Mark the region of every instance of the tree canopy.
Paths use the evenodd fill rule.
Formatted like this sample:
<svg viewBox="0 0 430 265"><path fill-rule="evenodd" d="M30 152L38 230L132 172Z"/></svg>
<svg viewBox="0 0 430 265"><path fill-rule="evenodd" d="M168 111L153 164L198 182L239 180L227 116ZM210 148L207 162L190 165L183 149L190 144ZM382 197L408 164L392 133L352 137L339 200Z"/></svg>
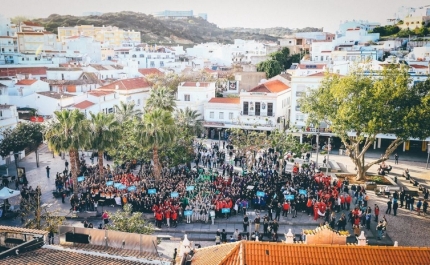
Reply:
<svg viewBox="0 0 430 265"><path fill-rule="evenodd" d="M399 66L385 69L381 72L375 72L367 71L362 68L353 69L347 76L343 76L327 73L319 88L311 91L299 101L302 111L308 114L307 123L319 124L323 122L327 123L335 134L340 137L345 146L349 151L350 157L357 167L357 177L360 179L364 177L367 170L373 165L387 159L391 153L395 151L397 147L410 137L422 139L430 135L430 126L426 125L429 118L430 98L430 86L428 81L411 86L411 80L405 67ZM363 156L380 134L390 134L395 137L380 159L366 164Z"/></svg>
<svg viewBox="0 0 430 265"><path fill-rule="evenodd" d="M286 46L280 50L269 55L269 59L258 64L257 65L257 71L261 72L265 72L267 78L271 78L290 68L292 63L296 63L300 62L300 54L296 54L290 55L290 51Z"/></svg>
<svg viewBox="0 0 430 265"><path fill-rule="evenodd" d="M119 210L113 214L110 214L109 218L111 222L107 224L107 228L110 230L132 233L145 234L151 234L154 232L154 228L152 224L143 219L141 212L132 212L132 204L125 204L123 208L124 212Z"/></svg>

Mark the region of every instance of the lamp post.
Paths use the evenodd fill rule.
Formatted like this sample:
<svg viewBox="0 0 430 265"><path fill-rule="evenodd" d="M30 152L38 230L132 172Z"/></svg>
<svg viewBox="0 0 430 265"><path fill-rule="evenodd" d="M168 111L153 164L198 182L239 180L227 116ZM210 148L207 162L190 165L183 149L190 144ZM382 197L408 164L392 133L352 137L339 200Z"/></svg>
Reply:
<svg viewBox="0 0 430 265"><path fill-rule="evenodd" d="M327 161L326 166L326 176L328 176L328 167L329 159L329 155L331 148L331 137L328 138L327 151L327 159L326 163Z"/></svg>
<svg viewBox="0 0 430 265"><path fill-rule="evenodd" d="M219 140L218 151L220 148L220 141L221 139L220 134L222 129L221 128L217 128L217 129L219 133Z"/></svg>
<svg viewBox="0 0 430 265"><path fill-rule="evenodd" d="M427 146L427 150L428 156L427 158L426 169L428 169L429 160L430 156L430 142Z"/></svg>
<svg viewBox="0 0 430 265"><path fill-rule="evenodd" d="M319 145L319 136L320 134L321 133L317 132L316 137L316 167L318 170L318 161Z"/></svg>

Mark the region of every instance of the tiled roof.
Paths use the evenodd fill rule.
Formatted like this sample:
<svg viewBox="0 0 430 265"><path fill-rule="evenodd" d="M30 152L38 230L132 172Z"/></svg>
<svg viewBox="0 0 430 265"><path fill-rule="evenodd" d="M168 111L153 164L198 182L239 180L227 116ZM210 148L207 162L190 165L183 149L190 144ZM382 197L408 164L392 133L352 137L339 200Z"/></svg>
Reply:
<svg viewBox="0 0 430 265"><path fill-rule="evenodd" d="M38 81L34 79L24 79L19 81L15 84L18 85L31 85L35 83L36 82Z"/></svg>
<svg viewBox="0 0 430 265"><path fill-rule="evenodd" d="M99 88L99 89L104 90L115 90L118 86L118 90L128 90L144 88L148 88L151 86L150 85L146 79L142 77L138 78L134 78L126 79L119 80Z"/></svg>
<svg viewBox="0 0 430 265"><path fill-rule="evenodd" d="M208 82L186 82L182 83L182 86L185 87L209 87L210 85L210 83Z"/></svg>
<svg viewBox="0 0 430 265"><path fill-rule="evenodd" d="M100 84L100 85L102 84L100 80L95 73L89 72L83 72L79 78L80 79L84 80L88 80L93 84Z"/></svg>
<svg viewBox="0 0 430 265"><path fill-rule="evenodd" d="M46 92L35 92L38 94L52 98L57 99L72 97L76 96L75 95L66 93L60 93L48 91L44 91Z"/></svg>
<svg viewBox="0 0 430 265"><path fill-rule="evenodd" d="M160 69L154 68L144 68L146 69L141 69L137 70L140 71L138 72L145 76L146 75L154 74L158 75L162 75L164 73L159 70Z"/></svg>
<svg viewBox="0 0 430 265"><path fill-rule="evenodd" d="M4 226L0 225L0 233L7 232L13 232L31 234L37 234L44 235L48 234L48 232L43 230L32 229L20 228L22 227Z"/></svg>
<svg viewBox="0 0 430 265"><path fill-rule="evenodd" d="M128 260L121 257L108 257L93 255L85 253L80 253L68 251L57 250L53 249L42 248L40 249L24 253L17 256L12 256L2 260L8 264L25 265L23 264L39 265L43 264L50 265L81 265L88 264L111 265L141 265L146 263L141 262L137 260Z"/></svg>
<svg viewBox="0 0 430 265"><path fill-rule="evenodd" d="M1 68L0 71L0 76L14 76L17 74L23 74L42 75L46 75L46 73L47 67L25 67L23 68Z"/></svg>
<svg viewBox="0 0 430 265"><path fill-rule="evenodd" d="M204 256L209 256L213 252L212 259L218 263L207 263L208 264L239 265L239 264L256 265L263 265L267 264L271 265L280 264L303 265L339 265L350 264L377 265L381 264L402 265L428 265L430 258L430 248L406 247L357 246L322 245L291 244L267 242L241 241L238 245L234 244L226 244L219 248L219 255L217 256L215 249L206 248L198 249L191 263L192 265L204 263L200 263Z"/></svg>
<svg viewBox="0 0 430 265"><path fill-rule="evenodd" d="M290 87L289 86L278 80L272 80L261 84L247 92L259 92L274 93L278 93L288 89Z"/></svg>
<svg viewBox="0 0 430 265"><path fill-rule="evenodd" d="M0 109L8 109L14 105L3 104L0 104Z"/></svg>
<svg viewBox="0 0 430 265"><path fill-rule="evenodd" d="M83 110L88 108L96 104L92 102L87 100L85 100L81 102L74 105L73 107L78 109L82 109Z"/></svg>
<svg viewBox="0 0 430 265"><path fill-rule="evenodd" d="M38 23L30 21L25 21L21 23L28 26L31 26L42 27L42 25Z"/></svg>
<svg viewBox="0 0 430 265"><path fill-rule="evenodd" d="M234 243L230 243L226 244L218 245L197 249L193 257L192 261L192 265L210 265L227 264L231 263L221 263L224 259L228 260L232 257L237 256L236 250L239 249L241 242L236 242Z"/></svg>
<svg viewBox="0 0 430 265"><path fill-rule="evenodd" d="M211 68L205 68L202 70L208 73L217 73L218 71L210 69Z"/></svg>
<svg viewBox="0 0 430 265"><path fill-rule="evenodd" d="M427 69L429 67L425 65L423 65L411 64L410 67L415 68L423 69Z"/></svg>
<svg viewBox="0 0 430 265"><path fill-rule="evenodd" d="M240 98L236 97L226 98L217 97L209 100L209 103L217 103L234 104L239 104L240 102Z"/></svg>
<svg viewBox="0 0 430 265"><path fill-rule="evenodd" d="M95 89L97 90L93 90L87 93L89 94L96 97L106 96L107 95L115 93L112 91L106 91Z"/></svg>

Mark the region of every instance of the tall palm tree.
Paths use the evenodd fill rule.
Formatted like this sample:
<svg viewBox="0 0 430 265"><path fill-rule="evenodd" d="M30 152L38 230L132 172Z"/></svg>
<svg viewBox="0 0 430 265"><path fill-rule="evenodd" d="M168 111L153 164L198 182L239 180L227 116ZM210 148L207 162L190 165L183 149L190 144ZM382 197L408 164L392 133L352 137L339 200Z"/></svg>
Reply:
<svg viewBox="0 0 430 265"><path fill-rule="evenodd" d="M115 111L115 116L120 124L126 121L135 117L139 117L142 115L142 111L139 109L135 107L137 106L133 103L128 103L121 101L119 105L114 105Z"/></svg>
<svg viewBox="0 0 430 265"><path fill-rule="evenodd" d="M142 123L138 127L139 139L143 146L151 148L153 153L154 175L155 179L159 179L160 175L160 165L158 153L159 149L165 146L173 140L175 136L175 124L171 112L158 108L155 109L146 113L143 118Z"/></svg>
<svg viewBox="0 0 430 265"><path fill-rule="evenodd" d="M121 137L119 124L114 115L115 114L106 114L102 112L95 114L90 112L89 129L88 146L92 149L96 149L98 152L98 163L100 175L101 177L103 174L103 158L104 152L109 148L113 148L117 143L120 137Z"/></svg>
<svg viewBox="0 0 430 265"><path fill-rule="evenodd" d="M80 170L77 165L78 149L83 146L86 141L87 133L87 123L84 114L76 109L74 110L70 110L54 111L55 116L53 122L45 129L45 139L47 140L49 149L58 153L61 152L69 152L73 186L74 193L77 194L77 180L78 170Z"/></svg>
<svg viewBox="0 0 430 265"><path fill-rule="evenodd" d="M172 112L176 106L176 104L174 96L171 89L170 89L166 87L162 87L155 89L151 90L151 94L146 103L146 111L150 111L155 109L158 108Z"/></svg>
<svg viewBox="0 0 430 265"><path fill-rule="evenodd" d="M175 114L176 122L177 126L185 129L187 134L190 134L190 136L194 136L197 135L203 131L203 125L202 121L201 116L196 110L193 110L188 107L185 108L187 109L178 109Z"/></svg>

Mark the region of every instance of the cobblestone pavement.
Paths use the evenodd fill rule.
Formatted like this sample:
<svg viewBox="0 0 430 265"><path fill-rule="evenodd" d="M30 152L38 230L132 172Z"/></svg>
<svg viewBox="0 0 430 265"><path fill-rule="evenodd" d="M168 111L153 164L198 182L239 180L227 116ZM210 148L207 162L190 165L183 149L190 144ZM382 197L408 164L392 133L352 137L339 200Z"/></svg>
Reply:
<svg viewBox="0 0 430 265"><path fill-rule="evenodd" d="M55 174L64 170L64 160L57 156L53 157L45 145L40 148L40 167L36 168L35 154L31 153L19 162L19 166L25 167L29 183L33 187L40 186L42 190L42 203L51 211L55 211L60 215L66 216L71 225L81 225L82 219L71 219L70 205L68 201L64 204L58 199L53 198L52 191L54 190ZM375 223L372 222L371 230L365 232L370 244L379 244L388 245L398 240L399 245L412 246L430 246L428 235L430 234L429 217L418 216L415 212L399 209L398 216L386 215L388 220L387 237L376 243ZM201 242L206 242L213 245L214 233L219 229L225 229L230 234L236 229L242 230L242 216L238 215L229 219L215 219L215 225L196 223L188 224L180 223L177 228L170 228L164 227L155 234L160 235L170 235L174 238L183 238L183 233L188 233L190 238L196 243ZM410 162L401 160L399 165L394 165L394 161L387 162L394 167L388 177L393 178L398 175L398 185L407 189L418 190L407 181L400 177L405 168L409 168L412 178L417 178L419 182L428 185L430 177L425 167L425 162ZM322 219L315 221L304 213L299 213L297 218L287 217L281 217L279 233L285 233L291 228L293 233L298 234L304 229L313 229L320 225ZM342 169L353 172L354 166L348 157L330 154L330 161L338 162ZM369 191L370 199L369 205L378 204L381 210L380 219L385 213L387 198L376 196L373 191ZM18 220L0 220L0 225L21 225ZM45 169L48 164L51 169L51 178L47 178ZM9 175L14 175L15 165L9 165ZM368 172L376 173L377 167L375 164ZM95 223L101 222L99 218L88 218ZM113 211L120 209L108 206L103 208ZM152 221L154 217L150 214L145 214L146 218ZM0 176L6 173L3 167L0 171ZM315 160L315 153L311 159ZM109 165L112 161L105 161ZM204 142L209 145L209 140ZM370 162L373 158L367 158ZM322 161L321 155L318 160ZM89 163L89 157L86 158Z"/></svg>

